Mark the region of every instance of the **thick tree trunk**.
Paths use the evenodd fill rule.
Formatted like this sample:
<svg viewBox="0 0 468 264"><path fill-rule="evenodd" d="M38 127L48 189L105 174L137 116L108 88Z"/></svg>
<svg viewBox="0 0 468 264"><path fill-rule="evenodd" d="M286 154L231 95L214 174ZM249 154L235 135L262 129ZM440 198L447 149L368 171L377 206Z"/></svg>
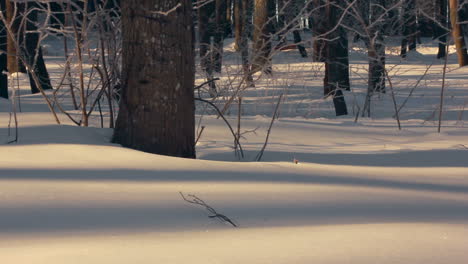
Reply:
<svg viewBox="0 0 468 264"><path fill-rule="evenodd" d="M344 29L340 25L335 30L326 35L326 37L331 40L326 42L326 57L325 68L324 91L324 96L333 96L334 105L337 116L347 115L348 113L342 89L350 90L349 75L348 44L347 35ZM327 30L329 31L336 27L340 17L341 17L342 13L340 9L338 1L330 0L327 4L327 9L325 15L328 21L327 26Z"/></svg>
<svg viewBox="0 0 468 264"><path fill-rule="evenodd" d="M123 90L119 113L112 141L127 147L158 154L189 158L195 158L194 131L195 120L194 115L194 94L193 90L195 69L194 60L194 40L192 20L192 2L188 0L124 0L122 4L123 64ZM166 15L154 12L167 12L174 9Z"/></svg>
<svg viewBox="0 0 468 264"><path fill-rule="evenodd" d="M23 33L24 29L20 26L22 18L19 14L24 13L25 3L16 3L9 0L6 0L6 18L8 23L11 24L11 30L13 34L13 39L11 34L7 34L7 48L8 56L7 54L8 71L9 73L20 72L25 73L26 71L24 66L19 59L19 52L16 45L21 47L24 43L23 39L24 34Z"/></svg>
<svg viewBox="0 0 468 264"><path fill-rule="evenodd" d="M384 20L373 20L380 18L385 11L385 0L374 0L371 4L371 19L368 25L372 25L369 29L369 36L366 42L368 50L369 67L368 70L368 88L364 107L361 115L370 117L371 113L371 98L375 92L385 93L385 53L385 45L383 35L384 28L386 21Z"/></svg>
<svg viewBox="0 0 468 264"><path fill-rule="evenodd" d="M313 23L313 34L314 38L313 49L313 60L316 62L325 62L327 56L326 45L326 40L327 36L322 35L327 32L327 26L328 20L326 16L324 15L327 11L326 4L325 0L314 0L313 4L315 8L312 14Z"/></svg>
<svg viewBox="0 0 468 264"><path fill-rule="evenodd" d="M328 75L324 86L324 96L331 95L338 89L350 90L349 71L348 42L347 33L343 27L339 26L338 28L326 36L332 41L327 41L327 45L326 49L327 53L326 62L326 66ZM334 28L342 13L338 5L338 1L331 0L328 5L326 15L328 19L328 26L329 30Z"/></svg>
<svg viewBox="0 0 468 264"><path fill-rule="evenodd" d="M459 4L458 0L449 0L450 8L450 18L452 26L452 34L456 47L459 65L460 67L465 66L468 64L468 56L464 38L462 31L461 25L459 23L458 12Z"/></svg>
<svg viewBox="0 0 468 264"><path fill-rule="evenodd" d="M8 76L3 72L7 72L7 32L5 26L1 20L0 23L0 97L8 99ZM5 0L0 0L1 9L0 12L2 12L4 16L5 14Z"/></svg>
<svg viewBox="0 0 468 264"><path fill-rule="evenodd" d="M254 72L263 71L267 73L271 73L271 57L270 57L272 46L270 35L271 31L271 24L269 20L269 4L268 2L273 0L255 0L254 21L254 32L253 36L254 46L254 51L252 65L252 71Z"/></svg>

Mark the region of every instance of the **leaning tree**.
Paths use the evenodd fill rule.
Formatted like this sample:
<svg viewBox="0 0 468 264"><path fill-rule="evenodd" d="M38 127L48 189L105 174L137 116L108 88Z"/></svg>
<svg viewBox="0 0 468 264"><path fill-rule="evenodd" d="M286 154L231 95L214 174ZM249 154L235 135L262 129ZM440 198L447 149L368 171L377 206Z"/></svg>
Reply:
<svg viewBox="0 0 468 264"><path fill-rule="evenodd" d="M195 158L194 133L194 95L193 91L194 79L194 57L192 13L192 3L188 0L127 0L121 2L122 14L123 49L123 88L119 112L113 137L113 141L127 147L158 154L190 158Z"/></svg>

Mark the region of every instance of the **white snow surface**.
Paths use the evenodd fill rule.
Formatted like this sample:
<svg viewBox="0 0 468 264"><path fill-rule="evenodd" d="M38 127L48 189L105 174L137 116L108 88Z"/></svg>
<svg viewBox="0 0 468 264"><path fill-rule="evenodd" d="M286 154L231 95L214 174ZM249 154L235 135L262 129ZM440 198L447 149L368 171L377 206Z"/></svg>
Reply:
<svg viewBox="0 0 468 264"><path fill-rule="evenodd" d="M437 133L436 121L427 117L436 109L437 97L440 92L439 80L429 81L410 99L402 114L402 131L398 130L392 115L392 101L388 94L375 101L375 118L360 118L355 124L353 116L334 118L330 100L320 99L320 78L307 82L299 70L294 77L287 77L295 63L302 67L306 67L294 50L280 55L286 66L275 66L279 79L285 82L300 81L306 84L287 94L280 119L275 122L262 162L252 161L262 146L277 96L280 92L265 76L245 100L245 115L242 119L242 131L257 129L255 133L248 133L241 141L246 157L241 160L234 155L232 138L221 120L210 112L203 117L199 106L197 120L205 129L197 146L197 161L150 154L125 148L111 143L111 129L75 127L61 114L62 125L55 124L40 95L26 95L27 88L22 88L18 143L6 144L13 138L14 128L8 129L10 106L7 100L0 100L0 264L29 264L182 263L261 264L350 263L354 264L409 263L466 263L468 258L468 129L464 126L463 105L468 97L467 69L457 69L453 56L449 62L447 101L442 133ZM429 46L402 63L392 56L388 63L398 64L400 68L393 68L398 102L402 102L411 86L428 64L425 57L434 56ZM232 219L239 227L235 228L219 219L212 219L204 208L185 202L178 192L196 195L222 214ZM350 110L354 100L362 100L362 87L345 94ZM226 116L232 124L237 124L234 110ZM441 72L441 62L437 61L433 73ZM356 61L361 54L353 54ZM399 70L406 74L395 74Z"/></svg>

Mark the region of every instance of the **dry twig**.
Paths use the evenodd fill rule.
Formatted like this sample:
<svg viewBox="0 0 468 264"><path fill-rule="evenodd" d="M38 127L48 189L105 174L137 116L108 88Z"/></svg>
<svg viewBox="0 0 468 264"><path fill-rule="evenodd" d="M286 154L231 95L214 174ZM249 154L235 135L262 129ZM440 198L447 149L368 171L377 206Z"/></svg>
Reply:
<svg viewBox="0 0 468 264"><path fill-rule="evenodd" d="M219 214L214 208L210 206L204 201L195 195L189 193L186 197L182 192L179 192L181 196L184 200L185 201L189 203L198 205L204 207L211 215L207 216L210 218L217 218L224 222L226 222L230 224L234 227L238 227L231 219L226 216L222 214Z"/></svg>

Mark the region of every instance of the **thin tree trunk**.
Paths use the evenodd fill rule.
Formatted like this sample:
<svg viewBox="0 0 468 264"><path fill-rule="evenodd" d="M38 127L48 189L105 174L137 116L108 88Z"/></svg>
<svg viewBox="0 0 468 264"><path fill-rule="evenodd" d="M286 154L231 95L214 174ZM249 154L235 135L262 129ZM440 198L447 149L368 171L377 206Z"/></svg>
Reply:
<svg viewBox="0 0 468 264"><path fill-rule="evenodd" d="M407 50L416 50L417 37L416 8L416 0L408 0L403 3L402 12L403 12L402 17L402 23L401 21L402 31L403 35L401 43L401 49L400 56L405 58L407 54Z"/></svg>
<svg viewBox="0 0 468 264"><path fill-rule="evenodd" d="M122 2L123 68L123 91L120 105L120 109L113 137L113 142L132 148L152 153L166 155L189 158L195 158L195 151L194 78L195 73L194 48L194 40L192 20L192 0L126 0ZM167 15L149 11L168 12Z"/></svg>
<svg viewBox="0 0 468 264"><path fill-rule="evenodd" d="M215 20L216 27L216 31L214 35L214 43L213 47L214 47L213 53L214 53L213 59L214 59L213 63L214 71L221 73L223 51L224 37L226 34L227 25L226 12L227 8L227 4L226 0L215 0L216 8L216 16Z"/></svg>
<svg viewBox="0 0 468 264"><path fill-rule="evenodd" d="M0 21L0 97L8 99L8 76L3 72L7 72L7 31L2 21ZM5 0L0 0L1 9L0 12L2 12L5 16Z"/></svg>
<svg viewBox="0 0 468 264"><path fill-rule="evenodd" d="M450 32L446 29L448 28L447 17L447 11L448 5L447 0L436 0L436 7L435 5L436 12L436 16L437 22L441 25L436 25L436 29L435 32L436 36L434 36L438 38L438 52L437 57L438 59L443 58L446 56L447 34Z"/></svg>
<svg viewBox="0 0 468 264"><path fill-rule="evenodd" d="M28 15L28 19L26 24L26 28L29 33L26 33L25 40L25 50L24 54L26 57L27 64L32 67L33 72L38 78L40 82L41 88L44 90L52 89L52 87L49 76L43 56L42 49L38 44L39 40L39 33L31 32L37 30L37 25L38 15L36 10L34 10L37 4L31 3L27 3L26 9L25 11ZM39 93L40 91L35 82L31 72L29 70L28 72L30 83L31 93Z"/></svg>
<svg viewBox="0 0 468 264"><path fill-rule="evenodd" d="M233 11L234 19L234 30L235 44L234 48L236 51L240 51L241 40L243 24L242 15L240 10L242 10L242 0L233 0L234 2L234 13Z"/></svg>
<svg viewBox="0 0 468 264"><path fill-rule="evenodd" d="M462 31L461 25L459 24L458 9L459 5L458 0L449 0L450 8L450 18L452 26L452 33L453 37L456 47L459 65L460 67L465 66L468 64L468 56L464 38Z"/></svg>

